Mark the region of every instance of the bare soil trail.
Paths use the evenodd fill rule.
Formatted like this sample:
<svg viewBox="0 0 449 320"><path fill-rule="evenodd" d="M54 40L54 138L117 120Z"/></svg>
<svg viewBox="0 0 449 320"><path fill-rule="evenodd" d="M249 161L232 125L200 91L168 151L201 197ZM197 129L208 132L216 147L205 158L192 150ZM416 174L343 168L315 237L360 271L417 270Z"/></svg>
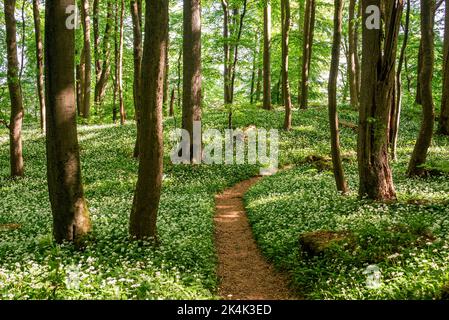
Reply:
<svg viewBox="0 0 449 320"><path fill-rule="evenodd" d="M273 300L296 299L287 286L288 281L285 276L277 272L271 264L267 262L260 252L253 237L252 231L245 212L243 201L243 197L247 190L261 178L256 177L239 183L216 196L215 201L216 205L215 226L215 242L219 260L218 275L220 280L219 295L224 299Z"/></svg>

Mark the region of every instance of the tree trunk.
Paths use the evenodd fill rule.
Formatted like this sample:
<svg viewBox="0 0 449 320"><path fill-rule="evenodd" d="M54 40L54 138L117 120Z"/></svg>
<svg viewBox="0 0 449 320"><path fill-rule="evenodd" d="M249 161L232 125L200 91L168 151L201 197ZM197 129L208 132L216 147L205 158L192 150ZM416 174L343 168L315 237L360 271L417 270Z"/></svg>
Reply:
<svg viewBox="0 0 449 320"><path fill-rule="evenodd" d="M22 125L24 113L23 104L22 91L19 79L19 65L17 53L16 27L15 10L16 0L6 0L4 3L4 9L6 32L7 58L7 79L11 105L11 110L9 126L10 148L10 165L11 177L22 177L24 174L24 167L22 149Z"/></svg>
<svg viewBox="0 0 449 320"><path fill-rule="evenodd" d="M175 90L176 89L172 88L170 98L169 113L169 117L173 117L174 115L174 108L175 94Z"/></svg>
<svg viewBox="0 0 449 320"><path fill-rule="evenodd" d="M168 14L168 0L153 1L147 0L145 18L145 38L142 62L141 129L140 146L145 146L140 149L138 179L131 213L129 230L132 237L138 240L148 238L156 240L157 233L156 224L161 191L163 166L162 101L164 88L163 83L165 64L165 50L167 50Z"/></svg>
<svg viewBox="0 0 449 320"><path fill-rule="evenodd" d="M271 5L269 1L266 0L264 10L264 39L263 62L263 108L266 110L272 110L271 97Z"/></svg>
<svg viewBox="0 0 449 320"><path fill-rule="evenodd" d="M421 86L421 82L420 75L422 71L423 65L422 57L423 53L422 43L422 39L421 38L420 43L418 55L418 64L417 77L416 94L415 99L415 103L421 105L422 103L422 99L421 95L422 91Z"/></svg>
<svg viewBox="0 0 449 320"><path fill-rule="evenodd" d="M332 53L332 57L328 85L328 98L329 118L331 134L331 143L333 167L334 176L336 181L337 190L345 194L348 192L348 188L343 169L340 148L339 129L339 125L337 109L337 85L340 51L340 46L342 35L342 21L343 7L344 5L343 0L335 0L334 4L335 8L334 19L334 24Z"/></svg>
<svg viewBox="0 0 449 320"><path fill-rule="evenodd" d="M392 159L397 160L397 145L399 129L402 104L402 80L401 78L405 55L409 34L410 15L411 7L410 0L407 0L406 19L404 29L404 36L400 54L398 62L398 66L396 74L396 88L394 104L392 110L391 114L390 127L390 137L389 135L391 150Z"/></svg>
<svg viewBox="0 0 449 320"><path fill-rule="evenodd" d="M49 194L53 217L53 233L57 242L70 241L77 243L90 231L91 227L88 209L84 197L81 174L78 142L77 138L74 81L74 73L75 41L74 30L66 27L66 7L75 4L74 0L61 0L59 1L46 1L45 38L45 73L47 112L47 174Z"/></svg>
<svg viewBox="0 0 449 320"><path fill-rule="evenodd" d="M183 17L184 21L183 50L183 90L182 123L182 128L188 131L190 135L190 155L192 160L200 161L200 151L201 146L197 146L197 150L194 150L193 131L194 121L201 121L201 31L200 0L184 0L184 8Z"/></svg>
<svg viewBox="0 0 449 320"><path fill-rule="evenodd" d="M117 102L119 86L119 43L118 39L119 29L119 12L117 3L114 3L114 12L115 10L114 17L114 65L113 88L113 103L112 118L114 125L117 121L117 115L118 113Z"/></svg>
<svg viewBox="0 0 449 320"><path fill-rule="evenodd" d="M164 74L164 84L163 101L164 109L168 107L168 101L170 92L169 83L169 47L170 43L169 38L169 34L167 31L167 46L166 55L165 59L166 59Z"/></svg>
<svg viewBox="0 0 449 320"><path fill-rule="evenodd" d="M282 37L282 81L283 99L285 110L284 129L288 131L291 129L292 115L291 95L290 90L288 75L288 44L289 40L290 18L290 5L289 0L282 0L281 3Z"/></svg>
<svg viewBox="0 0 449 320"><path fill-rule="evenodd" d="M83 92L83 102L81 110L82 110L82 116L85 118L89 118L90 114L90 105L91 83L91 61L90 38L90 28L89 5L89 0L82 0L82 5L81 15L83 28L84 42L84 46L83 50L84 54L84 69Z"/></svg>
<svg viewBox="0 0 449 320"><path fill-rule="evenodd" d="M258 102L260 101L261 92L261 88L262 84L261 85L263 75L262 74L262 69L259 64L257 70L257 78L255 94L255 101Z"/></svg>
<svg viewBox="0 0 449 320"><path fill-rule="evenodd" d="M130 7L133 25L133 46L134 68L133 93L135 114L137 133L135 145L133 154L134 158L138 158L139 154L139 143L138 145L139 137L140 115L141 73L141 67L143 50L142 45L142 5L141 0L132 0L130 3Z"/></svg>
<svg viewBox="0 0 449 320"><path fill-rule="evenodd" d="M443 63L443 86L441 106L441 111L439 120L439 124L438 133L445 135L449 135L449 0L445 0L445 23L444 40Z"/></svg>
<svg viewBox="0 0 449 320"><path fill-rule="evenodd" d="M258 35L257 31L256 33L255 31L255 44L253 52L253 57L251 74L250 93L250 104L253 104L255 99L256 75L257 64L257 60L259 52L258 43L259 45Z"/></svg>
<svg viewBox="0 0 449 320"><path fill-rule="evenodd" d="M41 132L45 133L45 115L46 111L45 102L44 70L43 53L43 47L41 31L40 19L39 0L33 0L33 14L35 31L36 53L36 66L37 74L36 79L40 110L40 120Z"/></svg>
<svg viewBox="0 0 449 320"><path fill-rule="evenodd" d="M403 6L403 0L396 0L385 2L378 0L362 0L363 8L363 22L362 67L361 92L359 114L358 158L359 174L359 196L381 201L395 199L396 197L391 170L388 158L388 135L392 93L394 89L396 51L399 29ZM368 29L365 22L368 17L367 7L371 5L375 5L384 11L380 29ZM386 39L381 41L384 34Z"/></svg>
<svg viewBox="0 0 449 320"><path fill-rule="evenodd" d="M350 0L349 5L349 17L348 40L348 72L349 88L351 105L353 109L358 110L358 106L359 102L358 100L359 96L359 90L357 80L358 75L357 74L356 65L358 61L357 44L358 42L356 30L356 17L355 17L357 1L355 0Z"/></svg>
<svg viewBox="0 0 449 320"><path fill-rule="evenodd" d="M101 67L102 67L100 55L100 44L99 23L100 10L99 7L99 0L93 0L93 22L94 44L94 52L95 74L95 85L99 81L101 74Z"/></svg>
<svg viewBox="0 0 449 320"><path fill-rule="evenodd" d="M315 0L307 0L306 5L304 24L304 39L303 43L302 64L301 87L301 94L300 109L306 109L308 105L308 100L309 78L311 61L313 40L315 17L316 5Z"/></svg>
<svg viewBox="0 0 449 320"><path fill-rule="evenodd" d="M235 45L233 46L234 50L233 57L233 62L230 74L231 74L231 103L233 103L234 99L235 77L236 79L236 68L238 60L238 51L242 33L243 29L243 23L247 10L247 0L243 0L243 7L242 12L239 17L239 23Z"/></svg>
<svg viewBox="0 0 449 320"><path fill-rule="evenodd" d="M223 43L224 57L224 70L223 74L224 94L224 104L226 105L231 103L230 92L230 57L229 34L229 14L228 3L224 0L222 0L223 18L223 37L224 45Z"/></svg>
<svg viewBox="0 0 449 320"><path fill-rule="evenodd" d="M124 30L123 26L124 22L124 0L121 0L120 5L120 10L119 33L119 49L117 77L118 87L119 108L120 114L120 121L121 125L125 125L126 116L124 104L123 93L123 54Z"/></svg>
<svg viewBox="0 0 449 320"><path fill-rule="evenodd" d="M434 67L434 35L433 31L435 0L421 0L421 37L422 59L422 68L419 76L421 85L421 96L423 112L423 117L420 132L409 164L408 171L408 176L422 176L426 174L424 166L426 162L427 153L430 146L433 133L434 123L435 119L434 108L432 93L432 82Z"/></svg>
<svg viewBox="0 0 449 320"><path fill-rule="evenodd" d="M303 58L301 49L305 40L304 35L304 31L303 26L304 28L305 8L305 1L307 0L299 0L299 15L298 26L299 30L298 35L299 35L298 40L298 47L300 48L299 52L298 67L298 93L297 97L298 103L299 104L301 100L301 93L302 83L301 79L302 75L302 64Z"/></svg>

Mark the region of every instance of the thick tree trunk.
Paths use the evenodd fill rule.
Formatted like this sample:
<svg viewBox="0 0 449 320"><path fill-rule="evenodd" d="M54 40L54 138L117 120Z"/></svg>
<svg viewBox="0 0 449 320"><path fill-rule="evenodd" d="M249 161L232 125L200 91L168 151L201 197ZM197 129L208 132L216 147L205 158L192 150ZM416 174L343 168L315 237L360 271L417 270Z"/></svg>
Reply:
<svg viewBox="0 0 449 320"><path fill-rule="evenodd" d="M271 95L271 5L269 1L266 1L264 8L264 32L263 67L263 108L266 110L272 110Z"/></svg>
<svg viewBox="0 0 449 320"><path fill-rule="evenodd" d="M66 27L66 7L75 4L74 0L61 0L59 1L46 1L45 38L45 73L47 112L47 173L49 193L53 217L53 233L57 242L70 241L78 242L89 232L91 227L88 209L84 197L82 184L78 142L77 138L74 81L74 69L75 43L74 30Z"/></svg>
<svg viewBox="0 0 449 320"><path fill-rule="evenodd" d="M281 3L282 37L282 81L283 99L285 110L284 126L284 130L288 131L291 129L292 115L292 111L291 96L288 75L288 44L289 40L290 18L290 5L289 0L282 0Z"/></svg>
<svg viewBox="0 0 449 320"><path fill-rule="evenodd" d="M423 117L420 132L409 164L408 171L408 176L422 176L426 174L424 166L426 162L427 153L431 143L433 132L435 117L434 110L434 106L432 94L432 82L434 67L434 35L433 31L435 0L421 0L421 37L422 59L422 68L419 76L421 85L421 96L423 112Z"/></svg>
<svg viewBox="0 0 449 320"><path fill-rule="evenodd" d="M84 54L84 69L83 92L83 101L81 110L83 118L89 118L90 114L90 107L91 85L91 67L90 30L89 4L89 0L82 0L82 8L81 13L83 29L84 42L84 46L83 50Z"/></svg>
<svg viewBox="0 0 449 320"><path fill-rule="evenodd" d="M141 128L140 143L142 147L140 151L138 179L131 213L129 230L132 237L136 239L150 238L155 240L157 235L156 223L161 191L163 166L163 139L162 124L163 80L165 65L165 50L167 50L168 14L168 0L150 1L146 1L144 54L142 60L142 84L141 107Z"/></svg>
<svg viewBox="0 0 449 320"><path fill-rule="evenodd" d="M358 160L359 172L359 196L375 200L391 200L396 198L391 169L388 158L388 135L392 93L394 89L396 51L399 29L403 6L403 0L396 0L385 2L378 0L362 0L363 12L362 79L362 83L359 114ZM380 29L368 29L365 22L369 14L366 9L371 5L375 5L384 11ZM381 41L384 34L386 39Z"/></svg>
<svg viewBox="0 0 449 320"><path fill-rule="evenodd" d="M138 158L139 152L139 143L138 145L139 138L140 114L141 74L141 67L143 50L142 45L142 5L141 0L132 0L130 3L130 7L133 25L133 46L134 68L133 93L135 115L137 131L137 135L133 155L136 158Z"/></svg>
<svg viewBox="0 0 449 320"><path fill-rule="evenodd" d="M301 87L301 92L300 109L306 109L308 105L308 100L309 78L311 61L313 41L315 18L316 5L315 0L307 0L306 5L305 15L304 22L304 38L303 43L302 64Z"/></svg>
<svg viewBox="0 0 449 320"><path fill-rule="evenodd" d="M334 24L332 53L332 57L328 85L328 98L329 118L331 134L331 143L333 167L334 176L336 181L337 190L343 193L348 193L348 186L344 174L342 163L340 148L339 129L339 125L337 109L337 85L340 51L340 46L342 35L342 21L343 7L344 5L343 0L335 0L334 4L335 8L334 19Z"/></svg>
<svg viewBox="0 0 449 320"><path fill-rule="evenodd" d="M358 63L358 51L357 44L358 42L356 30L356 10L357 0L350 0L349 5L349 17L348 40L348 76L350 97L351 105L353 109L358 110L359 101L359 89L357 81L357 71L356 66Z"/></svg>
<svg viewBox="0 0 449 320"><path fill-rule="evenodd" d="M443 86L441 106L441 111L439 120L439 124L438 133L445 135L449 135L449 0L445 0L445 23L444 40L443 63Z"/></svg>
<svg viewBox="0 0 449 320"><path fill-rule="evenodd" d="M123 59L124 25L124 0L121 0L120 5L120 9L119 32L119 37L118 66L117 75L118 93L119 103L120 121L121 125L125 125L126 116L124 104L123 93Z"/></svg>
<svg viewBox="0 0 449 320"><path fill-rule="evenodd" d="M44 61L42 37L41 30L40 19L39 0L33 0L33 14L35 31L36 53L36 66L37 74L36 79L40 110L40 119L41 131L45 133L45 112L45 102L44 69Z"/></svg>
<svg viewBox="0 0 449 320"><path fill-rule="evenodd" d="M22 125L24 113L23 104L22 92L19 79L19 65L17 53L16 27L15 10L16 0L6 0L4 3L4 9L6 32L7 60L7 79L11 105L11 110L9 126L10 146L10 165L11 177L22 177L24 174L24 167L22 149Z"/></svg>
<svg viewBox="0 0 449 320"><path fill-rule="evenodd" d="M201 121L201 23L200 0L184 0L184 8L183 17L184 21L183 50L183 88L182 123L182 128L188 131L190 135L191 150L190 157L196 161L200 161L201 154L201 146L197 146L196 155L194 151L193 131L194 121Z"/></svg>

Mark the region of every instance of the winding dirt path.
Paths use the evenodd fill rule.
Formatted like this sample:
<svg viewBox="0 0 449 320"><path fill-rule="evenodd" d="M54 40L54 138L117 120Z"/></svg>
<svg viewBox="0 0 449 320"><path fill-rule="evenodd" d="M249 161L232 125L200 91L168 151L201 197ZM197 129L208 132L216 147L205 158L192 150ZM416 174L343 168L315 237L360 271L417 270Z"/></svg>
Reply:
<svg viewBox="0 0 449 320"><path fill-rule="evenodd" d="M247 190L261 178L256 177L239 183L233 187L216 196L215 201L216 205L215 226L215 242L219 259L218 274L220 280L219 293L223 299L272 300L294 299L287 285L287 279L281 274L277 273L273 266L266 261L260 252L253 237L252 231L245 212L243 201L243 197Z"/></svg>

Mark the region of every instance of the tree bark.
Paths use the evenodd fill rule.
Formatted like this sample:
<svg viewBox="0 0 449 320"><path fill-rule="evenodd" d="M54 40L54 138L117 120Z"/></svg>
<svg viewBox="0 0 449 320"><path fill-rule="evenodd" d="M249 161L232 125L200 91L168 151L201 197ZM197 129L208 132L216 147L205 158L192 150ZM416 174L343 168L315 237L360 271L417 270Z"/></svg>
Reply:
<svg viewBox="0 0 449 320"><path fill-rule="evenodd" d="M58 1L46 1L45 38L45 73L47 112L47 173L49 193L53 217L53 233L57 242L70 241L77 243L90 231L91 227L88 209L84 197L81 175L78 140L77 139L74 81L74 73L75 41L74 30L66 27L66 7L75 4L74 0L60 0Z"/></svg>
<svg viewBox="0 0 449 320"><path fill-rule="evenodd" d="M257 60L259 52L258 43L259 45L258 35L256 31L255 36L255 44L253 52L253 57L251 74L250 93L250 104L253 104L255 99L256 76L257 62Z"/></svg>
<svg viewBox="0 0 449 320"><path fill-rule="evenodd" d="M83 53L84 51L84 69L83 92L82 114L83 118L89 118L90 114L90 107L91 85L91 68L90 31L89 3L89 0L82 0L81 7L82 5L81 15L83 28L84 44Z"/></svg>
<svg viewBox="0 0 449 320"><path fill-rule="evenodd" d="M359 176L359 196L381 201L392 200L396 198L391 169L388 158L388 135L392 93L394 89L396 51L399 29L403 6L403 0L384 1L378 0L362 0L363 8L363 22L362 67L361 92L359 114L358 158ZM380 29L368 29L365 22L368 17L366 10L369 5L375 5L384 11ZM381 41L384 34L386 39Z"/></svg>
<svg viewBox="0 0 449 320"><path fill-rule="evenodd" d="M328 85L328 98L329 118L331 134L331 144L333 167L334 177L336 182L337 190L344 194L348 192L348 186L345 177L342 162L340 149L339 128L339 123L337 109L337 85L340 51L340 46L342 35L342 22L343 8L344 4L343 0L335 0L334 3L335 8L334 19L334 24L332 53L332 57Z"/></svg>
<svg viewBox="0 0 449 320"><path fill-rule="evenodd" d="M443 63L443 86L441 106L441 111L439 120L439 124L438 133L445 135L449 135L449 0L445 0L445 23L444 40Z"/></svg>
<svg viewBox="0 0 449 320"><path fill-rule="evenodd" d="M434 110L434 106L432 94L432 82L434 67L434 35L433 31L435 0L421 0L421 38L422 60L422 68L419 76L421 85L421 97L423 112L423 117L420 132L414 148L408 169L408 176L422 176L426 174L424 166L426 162L427 153L431 143L433 132L435 117Z"/></svg>
<svg viewBox="0 0 449 320"><path fill-rule="evenodd" d="M37 72L36 81L39 101L40 111L40 120L41 132L45 133L45 118L46 108L45 104L44 67L44 62L42 37L41 30L40 19L39 0L33 0L33 14L35 31L36 53L36 68Z"/></svg>
<svg viewBox="0 0 449 320"><path fill-rule="evenodd" d="M118 55L119 53L118 60L117 80L118 88L119 108L120 116L120 124L123 125L125 124L126 116L123 95L123 59L124 25L124 0L121 0L120 5L119 31L119 48Z"/></svg>
<svg viewBox="0 0 449 320"><path fill-rule="evenodd" d="M134 158L138 158L139 152L139 147L138 143L139 139L140 114L141 74L141 67L143 50L142 45L142 4L141 0L133 0L129 2L131 7L130 7L133 25L133 46L134 68L133 93L135 114L137 133L137 135L133 154Z"/></svg>
<svg viewBox="0 0 449 320"><path fill-rule="evenodd" d="M93 0L93 22L94 44L94 53L95 75L95 84L99 81L101 74L101 68L102 66L100 56L100 44L99 23L100 11L99 4L99 0Z"/></svg>
<svg viewBox="0 0 449 320"><path fill-rule="evenodd" d="M157 234L156 223L161 191L163 166L163 138L162 125L163 93L164 87L163 80L165 65L165 50L167 50L168 14L168 0L150 1L146 0L144 51L142 61L141 129L140 143L142 147L140 151L138 179L131 213L129 230L132 237L138 240L148 238L156 240Z"/></svg>
<svg viewBox="0 0 449 320"><path fill-rule="evenodd" d="M264 38L263 61L263 108L266 110L272 110L271 95L271 6L270 1L266 0L264 8Z"/></svg>
<svg viewBox="0 0 449 320"><path fill-rule="evenodd" d="M348 72L349 88L351 105L353 109L358 110L359 101L359 90L357 78L358 77L356 65L358 64L358 51L357 44L358 42L356 30L356 10L357 0L350 0L349 5L349 17L348 40Z"/></svg>
<svg viewBox="0 0 449 320"><path fill-rule="evenodd" d="M292 109L290 88L288 76L288 44L289 40L290 18L290 5L289 0L282 0L281 2L282 36L282 81L283 99L285 110L284 126L284 130L288 131L291 129L292 115Z"/></svg>
<svg viewBox="0 0 449 320"><path fill-rule="evenodd" d="M169 113L169 117L173 117L174 115L174 109L175 93L175 88L172 88L170 98Z"/></svg>
<svg viewBox="0 0 449 320"><path fill-rule="evenodd" d="M311 61L313 41L315 18L316 5L315 0L307 0L306 5L304 24L304 39L303 43L302 64L301 87L301 92L300 109L306 109L308 105L308 100L309 78Z"/></svg>
<svg viewBox="0 0 449 320"><path fill-rule="evenodd" d="M20 177L24 176L24 165L22 147L22 125L24 113L22 91L19 79L19 65L17 51L16 29L15 8L16 0L6 0L4 3L4 9L6 32L7 58L7 79L11 105L11 110L9 126L10 148L10 172L12 178Z"/></svg>
<svg viewBox="0 0 449 320"><path fill-rule="evenodd" d="M183 92L182 115L182 128L189 132L191 148L190 155L192 160L200 161L200 154L194 154L193 145L193 131L194 121L201 121L201 23L200 0L184 0L184 8L183 17L184 21L183 50Z"/></svg>

